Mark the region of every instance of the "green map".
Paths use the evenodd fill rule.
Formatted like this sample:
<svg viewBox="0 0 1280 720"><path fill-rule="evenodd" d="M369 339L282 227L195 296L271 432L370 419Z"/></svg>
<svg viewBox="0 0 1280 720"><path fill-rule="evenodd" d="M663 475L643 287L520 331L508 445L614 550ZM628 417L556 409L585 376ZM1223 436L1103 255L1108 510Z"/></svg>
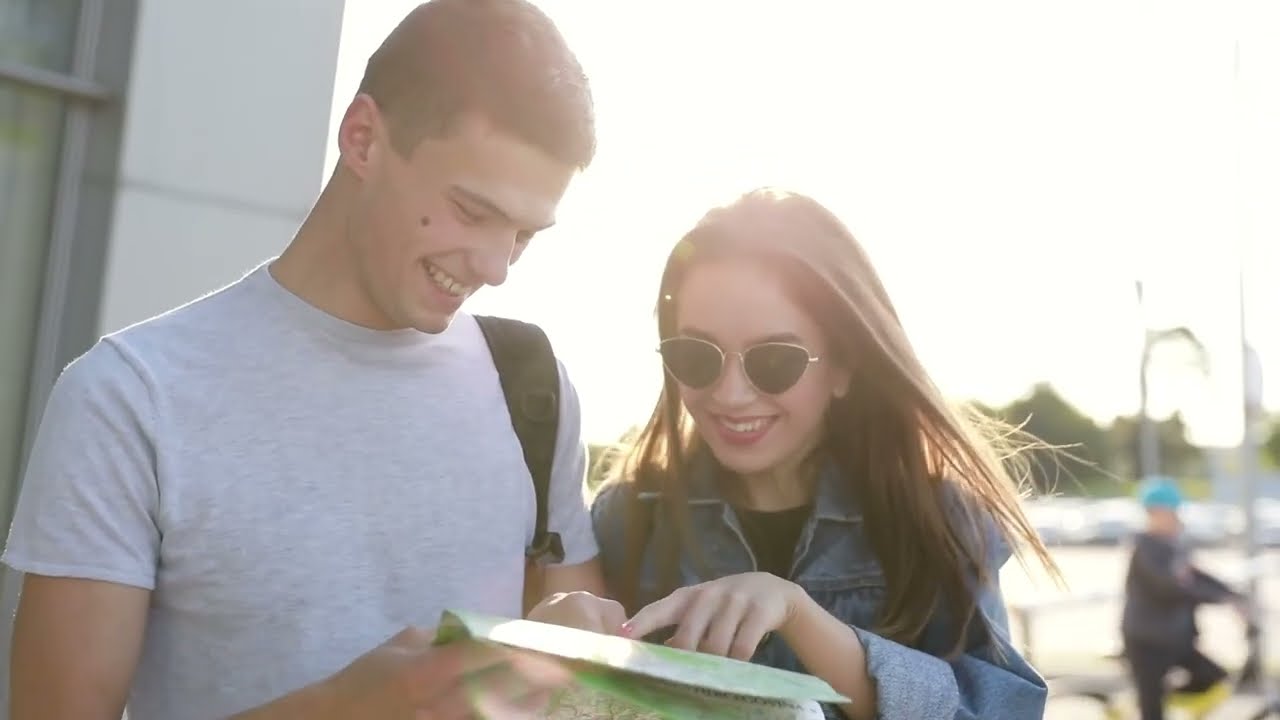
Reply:
<svg viewBox="0 0 1280 720"><path fill-rule="evenodd" d="M823 716L819 703L846 703L850 700L836 692L825 682L813 676L775 669L760 665L633 640L525 620L504 619L457 611L444 612L437 634L437 642L444 643L466 638L552 655L569 662L575 671L575 684L555 698L547 714L548 720L606 719L633 720L822 720Z"/></svg>

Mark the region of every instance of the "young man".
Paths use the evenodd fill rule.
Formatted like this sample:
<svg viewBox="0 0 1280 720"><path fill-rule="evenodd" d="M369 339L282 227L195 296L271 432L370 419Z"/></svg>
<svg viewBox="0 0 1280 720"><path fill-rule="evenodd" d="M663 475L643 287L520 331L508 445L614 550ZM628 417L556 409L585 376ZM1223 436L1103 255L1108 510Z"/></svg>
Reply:
<svg viewBox="0 0 1280 720"><path fill-rule="evenodd" d="M520 614L525 547L534 526L534 491L489 352L475 319L458 312L465 299L483 285L499 285L536 232L550 226L567 184L595 153L592 101L583 72L551 21L524 0L435 0L412 11L374 54L338 132L341 162L284 254L217 293L101 340L65 370L52 391L33 450L4 560L26 574L12 649L13 720L118 720L127 703L131 720L250 719L462 718L478 712L513 718L513 706L564 680L557 670L469 645L433 648L430 630L444 608L459 607L506 616ZM564 541L565 561L545 571L546 601L529 614L536 619L608 631L623 622L622 608L585 593L601 589L591 525L581 498L585 459L576 395L561 374L559 435L549 496L549 525ZM482 685L466 680L484 669Z"/></svg>
<svg viewBox="0 0 1280 720"><path fill-rule="evenodd" d="M1192 565L1180 538L1182 528L1178 513L1182 498L1177 486L1169 479L1155 478L1145 482L1139 494L1147 516L1146 530L1136 536L1126 580L1122 627L1125 652L1135 684L1143 720L1161 720L1164 716L1166 674L1174 668L1184 668L1190 677L1176 692L1199 695L1199 704L1205 709L1221 701L1230 691L1224 680L1228 673L1196 648L1197 630L1195 616L1197 606L1204 603L1231 602L1245 615L1248 610L1243 598L1220 580Z"/></svg>

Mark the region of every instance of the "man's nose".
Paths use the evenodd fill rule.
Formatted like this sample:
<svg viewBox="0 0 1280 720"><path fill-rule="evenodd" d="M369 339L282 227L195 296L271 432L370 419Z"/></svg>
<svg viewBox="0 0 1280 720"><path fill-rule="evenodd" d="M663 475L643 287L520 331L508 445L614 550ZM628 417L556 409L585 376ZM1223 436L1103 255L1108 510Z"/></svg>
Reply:
<svg viewBox="0 0 1280 720"><path fill-rule="evenodd" d="M497 237L489 239L478 247L474 248L470 254L470 263L472 271L480 282L490 286L498 286L504 283L507 278L515 245L514 236L503 239Z"/></svg>

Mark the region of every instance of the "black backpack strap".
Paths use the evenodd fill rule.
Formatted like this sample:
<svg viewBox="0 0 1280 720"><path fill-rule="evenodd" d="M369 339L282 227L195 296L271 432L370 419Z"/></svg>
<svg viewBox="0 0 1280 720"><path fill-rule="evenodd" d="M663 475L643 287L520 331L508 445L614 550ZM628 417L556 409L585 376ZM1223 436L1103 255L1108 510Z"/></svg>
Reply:
<svg viewBox="0 0 1280 720"><path fill-rule="evenodd" d="M536 503L536 518L533 542L526 551L527 558L540 563L564 561L565 553L560 535L547 530L548 501L558 425L560 379L557 361L547 336L535 325L511 319L488 316L475 316L484 335L498 373L513 427L522 447L524 458L534 484Z"/></svg>

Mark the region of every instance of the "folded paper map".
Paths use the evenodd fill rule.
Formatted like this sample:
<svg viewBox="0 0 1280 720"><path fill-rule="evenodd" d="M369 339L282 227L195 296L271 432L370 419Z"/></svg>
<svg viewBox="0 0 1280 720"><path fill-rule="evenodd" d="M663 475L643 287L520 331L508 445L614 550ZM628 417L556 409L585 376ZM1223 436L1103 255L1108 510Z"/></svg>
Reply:
<svg viewBox="0 0 1280 720"><path fill-rule="evenodd" d="M524 649L563 659L574 670L575 684L554 698L545 717L549 720L821 720L824 716L819 703L845 703L850 701L817 677L716 656L686 651L665 646L525 620L510 620L457 611L446 611L437 630L437 643L466 639Z"/></svg>

